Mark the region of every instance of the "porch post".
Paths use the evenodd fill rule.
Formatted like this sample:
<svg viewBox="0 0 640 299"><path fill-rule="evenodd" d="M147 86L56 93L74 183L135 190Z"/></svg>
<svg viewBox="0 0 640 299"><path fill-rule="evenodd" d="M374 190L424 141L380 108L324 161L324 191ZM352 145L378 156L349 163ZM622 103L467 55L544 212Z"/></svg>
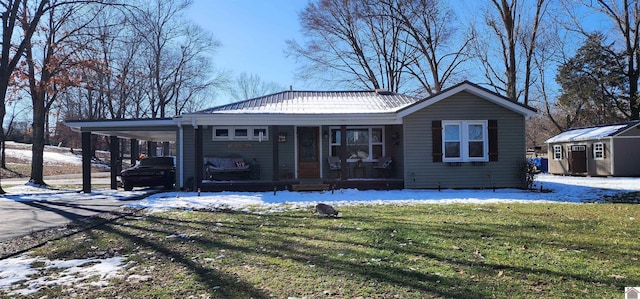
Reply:
<svg viewBox="0 0 640 299"><path fill-rule="evenodd" d="M82 132L81 135L82 159L82 179L83 185L82 192L87 193L91 193L91 132Z"/></svg>
<svg viewBox="0 0 640 299"><path fill-rule="evenodd" d="M202 186L203 174L203 132L202 127L198 125L195 128L195 158L195 177L196 187L195 185L196 190Z"/></svg>
<svg viewBox="0 0 640 299"><path fill-rule="evenodd" d="M279 161L279 146L278 135L279 127L278 125L274 125L271 129L271 138L270 136L272 143L272 164L273 168L272 179L274 181L279 181L280 176Z"/></svg>
<svg viewBox="0 0 640 299"><path fill-rule="evenodd" d="M147 141L147 155L145 156L151 157L155 157L156 155L156 143L151 141Z"/></svg>
<svg viewBox="0 0 640 299"><path fill-rule="evenodd" d="M139 144L137 139L132 139L130 140L131 144L131 150L130 148L131 158L130 156L131 165L135 165L139 156Z"/></svg>
<svg viewBox="0 0 640 299"><path fill-rule="evenodd" d="M117 187L117 177L119 166L119 158L120 154L119 147L119 138L116 136L109 136L110 142L110 188L116 191Z"/></svg>
<svg viewBox="0 0 640 299"><path fill-rule="evenodd" d="M347 140L347 134L346 125L341 125L340 128L340 140L340 155L339 153L341 164L341 180L346 180L349 174L349 167L347 163L347 144L346 146Z"/></svg>

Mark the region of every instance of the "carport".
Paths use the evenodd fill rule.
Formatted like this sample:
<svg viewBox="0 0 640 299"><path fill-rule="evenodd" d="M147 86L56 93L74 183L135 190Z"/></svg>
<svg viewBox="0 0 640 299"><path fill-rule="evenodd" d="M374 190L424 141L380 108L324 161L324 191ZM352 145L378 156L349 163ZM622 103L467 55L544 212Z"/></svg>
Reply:
<svg viewBox="0 0 640 299"><path fill-rule="evenodd" d="M117 183L118 167L113 167L119 162L120 150L120 139L131 139L131 159L133 164L139 153L138 141L159 142L175 142L179 137L180 127L178 123L171 118L163 118L161 119L133 119L101 120L69 120L65 121L65 125L71 128L73 131L81 133L82 161L82 174L83 184L82 191L86 193L91 193L91 134L108 136L110 140L110 162L111 168L110 179L110 185L111 189L117 189ZM182 171L178 170L181 176Z"/></svg>

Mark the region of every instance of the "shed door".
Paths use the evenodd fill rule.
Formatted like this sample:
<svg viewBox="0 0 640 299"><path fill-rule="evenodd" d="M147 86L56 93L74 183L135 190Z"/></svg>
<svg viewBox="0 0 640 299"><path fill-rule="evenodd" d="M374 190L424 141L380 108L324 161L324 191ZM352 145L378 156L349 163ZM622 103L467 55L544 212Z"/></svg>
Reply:
<svg viewBox="0 0 640 299"><path fill-rule="evenodd" d="M569 154L569 171L573 174L583 174L587 172L587 154L585 145L572 145Z"/></svg>
<svg viewBox="0 0 640 299"><path fill-rule="evenodd" d="M319 127L297 127L298 153L298 179L315 179L320 178L319 147Z"/></svg>

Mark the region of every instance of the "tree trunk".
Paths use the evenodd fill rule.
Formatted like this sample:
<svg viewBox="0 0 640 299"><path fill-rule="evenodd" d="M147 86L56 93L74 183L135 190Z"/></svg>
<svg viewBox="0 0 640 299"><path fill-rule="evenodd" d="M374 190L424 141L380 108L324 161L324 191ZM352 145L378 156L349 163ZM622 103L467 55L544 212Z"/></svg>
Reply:
<svg viewBox="0 0 640 299"><path fill-rule="evenodd" d="M5 99L8 86L9 79L8 78L9 74L5 73L4 68L2 68L0 75L0 97L2 98L2 102L0 105L0 124L3 123L4 118L6 113ZM5 141L5 137L4 126L0 125L0 140L4 148ZM0 194L4 194L6 193L0 185ZM1 173L0 175L0 183L1 181ZM4 155L4 149L3 152Z"/></svg>
<svg viewBox="0 0 640 299"><path fill-rule="evenodd" d="M33 126L32 130L33 134L32 155L31 182L38 185L46 185L43 176L43 166L44 164L43 157L45 142L45 138L44 134L45 124L44 126L45 119L44 102L44 93L39 93L37 97L38 99L33 104Z"/></svg>

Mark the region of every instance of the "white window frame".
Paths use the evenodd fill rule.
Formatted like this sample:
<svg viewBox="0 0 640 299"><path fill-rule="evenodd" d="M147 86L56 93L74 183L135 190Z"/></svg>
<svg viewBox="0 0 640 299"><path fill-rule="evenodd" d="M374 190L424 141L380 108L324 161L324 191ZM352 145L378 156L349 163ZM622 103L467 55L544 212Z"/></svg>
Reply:
<svg viewBox="0 0 640 299"><path fill-rule="evenodd" d="M385 126L348 126L345 130L359 130L368 129L368 157L364 159L351 159L347 159L347 162L358 162L356 161L361 160L364 162L374 162L379 160L372 158L373 148L375 146L382 146L382 152L381 157L384 157L386 155L385 136ZM341 139L337 137L335 143L331 141L333 141L333 134L335 130L340 131L340 127L329 127L329 156L338 156L339 153L333 153L333 148L341 146ZM381 130L381 140L377 142L373 142L373 130L377 129Z"/></svg>
<svg viewBox="0 0 640 299"><path fill-rule="evenodd" d="M223 126L214 126L212 129L212 139L215 141L267 141L269 140L268 126L235 126L231 127ZM216 133L219 130L227 130L229 136L217 136ZM236 136L236 130L246 130L247 133L246 136L240 135ZM264 132L263 136L255 135L256 130L260 130Z"/></svg>
<svg viewBox="0 0 640 299"><path fill-rule="evenodd" d="M604 144L603 142L593 143L593 154L594 160L604 160L605 158L604 148Z"/></svg>
<svg viewBox="0 0 640 299"><path fill-rule="evenodd" d="M553 145L553 156L554 160L562 160L563 156L562 145Z"/></svg>
<svg viewBox="0 0 640 299"><path fill-rule="evenodd" d="M489 162L488 145L488 120L442 120L442 144L443 162ZM456 125L459 129L459 140L457 140L460 144L460 157L447 157L445 149L447 140L444 132L446 125ZM469 157L469 142L474 141L476 142L481 140L469 140L469 125L481 125L482 129L483 157ZM452 141L456 143L456 140Z"/></svg>

